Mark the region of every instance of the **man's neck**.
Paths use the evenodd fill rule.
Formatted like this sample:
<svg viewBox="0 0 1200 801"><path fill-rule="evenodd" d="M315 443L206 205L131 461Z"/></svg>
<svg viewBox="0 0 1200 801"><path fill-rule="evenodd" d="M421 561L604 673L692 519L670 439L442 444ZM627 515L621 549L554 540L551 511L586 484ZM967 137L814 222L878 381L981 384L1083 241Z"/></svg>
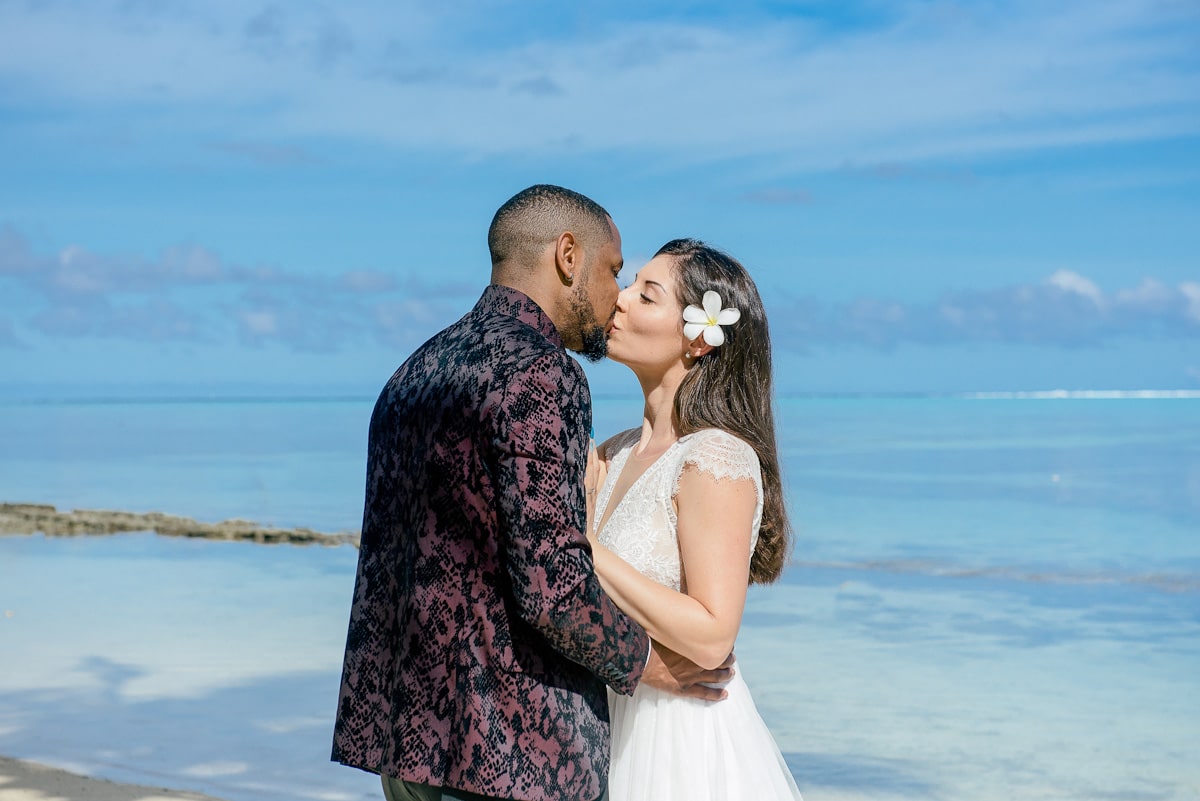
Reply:
<svg viewBox="0 0 1200 801"><path fill-rule="evenodd" d="M540 307L561 335L564 329L563 311L558 301L560 294L557 287L546 287L542 281L537 280L537 272L532 269L528 275L514 275L512 271L502 271L494 268L492 272L491 283L516 290L524 294Z"/></svg>

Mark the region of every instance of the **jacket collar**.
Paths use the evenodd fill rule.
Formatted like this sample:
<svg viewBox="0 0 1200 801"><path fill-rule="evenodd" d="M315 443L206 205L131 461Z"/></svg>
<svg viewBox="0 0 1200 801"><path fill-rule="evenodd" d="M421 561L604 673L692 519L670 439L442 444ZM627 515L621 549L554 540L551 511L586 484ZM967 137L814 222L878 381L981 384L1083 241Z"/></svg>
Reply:
<svg viewBox="0 0 1200 801"><path fill-rule="evenodd" d="M475 308L488 315L507 315L536 330L557 347L562 348L564 344L553 322L537 303L520 291L503 285L491 284L484 291Z"/></svg>

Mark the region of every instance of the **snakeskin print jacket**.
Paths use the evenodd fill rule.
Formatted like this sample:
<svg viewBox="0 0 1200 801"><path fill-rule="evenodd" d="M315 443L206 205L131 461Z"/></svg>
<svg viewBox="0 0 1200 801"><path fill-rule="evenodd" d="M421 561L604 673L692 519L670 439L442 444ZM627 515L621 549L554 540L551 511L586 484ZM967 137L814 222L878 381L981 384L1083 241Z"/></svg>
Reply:
<svg viewBox="0 0 1200 801"><path fill-rule="evenodd" d="M605 685L631 695L650 651L646 633L609 600L595 577L585 533L584 471L591 420L590 395L582 368L566 352L552 322L530 298L513 289L492 284L468 314L423 345L394 374L379 396L370 423L362 539L334 734L333 761L398 778L527 801L590 801L600 795L607 778L609 735Z"/></svg>

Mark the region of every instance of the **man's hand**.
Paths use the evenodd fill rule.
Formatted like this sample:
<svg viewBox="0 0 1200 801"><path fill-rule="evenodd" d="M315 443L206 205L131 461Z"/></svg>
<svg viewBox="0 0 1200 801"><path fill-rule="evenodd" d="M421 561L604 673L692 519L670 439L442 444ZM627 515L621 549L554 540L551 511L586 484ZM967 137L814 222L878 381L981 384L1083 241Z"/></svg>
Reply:
<svg viewBox="0 0 1200 801"><path fill-rule="evenodd" d="M607 471L607 463L597 452L596 447L591 447L589 451L585 475L585 487L587 510L587 529L586 534L589 539L594 541L598 534L594 529L597 522L595 518L596 504L599 490L603 485Z"/></svg>
<svg viewBox="0 0 1200 801"><path fill-rule="evenodd" d="M720 701L728 696L724 689L706 686L706 684L722 684L728 682L733 676L734 653L730 654L719 668L710 670L702 668L684 657L653 641L649 662L644 671L641 682L655 688L672 694L709 701Z"/></svg>

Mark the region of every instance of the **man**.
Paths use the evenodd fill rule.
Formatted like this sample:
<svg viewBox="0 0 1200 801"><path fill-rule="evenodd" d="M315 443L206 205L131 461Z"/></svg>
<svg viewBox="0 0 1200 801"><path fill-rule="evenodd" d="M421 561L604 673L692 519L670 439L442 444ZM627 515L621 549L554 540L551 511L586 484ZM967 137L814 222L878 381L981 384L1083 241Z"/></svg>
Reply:
<svg viewBox="0 0 1200 801"><path fill-rule="evenodd" d="M498 209L488 234L493 280L469 314L422 345L397 371L382 391L371 418L361 549L334 738L333 760L381 774L386 796L393 801L494 798L533 801L591 801L603 796L609 759L606 685L629 695L643 676L655 686L709 699L720 694L698 683L724 680L729 671L705 672L673 661L673 677L640 628L608 599L594 575L585 528L584 474L591 421L589 390L582 370L563 348L600 358L618 291L616 277L623 265L619 232L605 210L581 194L541 184L520 192Z"/></svg>

